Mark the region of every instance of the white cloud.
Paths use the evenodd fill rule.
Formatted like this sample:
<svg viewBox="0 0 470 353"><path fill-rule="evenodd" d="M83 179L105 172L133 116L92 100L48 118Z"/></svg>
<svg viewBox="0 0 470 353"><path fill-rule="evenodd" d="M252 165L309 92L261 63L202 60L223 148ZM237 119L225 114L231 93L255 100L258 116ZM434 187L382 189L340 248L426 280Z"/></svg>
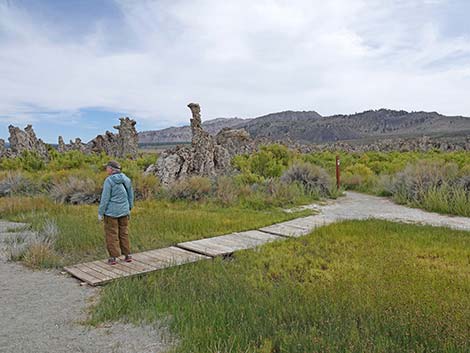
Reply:
<svg viewBox="0 0 470 353"><path fill-rule="evenodd" d="M284 0L234 1L201 0L189 1L123 1L117 3L123 15L114 28L99 22L92 24L92 34L80 39L61 37L60 29L52 23L40 23L34 16L12 6L0 5L0 116L11 116L16 120L43 119L29 113L25 105L47 110L73 112L86 107L101 107L108 110L123 111L161 126L162 121L177 123L189 115L186 105L189 101L201 102L204 118L223 116L254 116L284 109L317 110L322 114L347 113L373 108L386 107L414 110L436 110L444 113L470 115L470 103L464 94L470 90L470 43L468 37L445 38L440 31L440 20L433 15L440 6L452 6L445 1L386 1L372 0L290 1Z"/></svg>

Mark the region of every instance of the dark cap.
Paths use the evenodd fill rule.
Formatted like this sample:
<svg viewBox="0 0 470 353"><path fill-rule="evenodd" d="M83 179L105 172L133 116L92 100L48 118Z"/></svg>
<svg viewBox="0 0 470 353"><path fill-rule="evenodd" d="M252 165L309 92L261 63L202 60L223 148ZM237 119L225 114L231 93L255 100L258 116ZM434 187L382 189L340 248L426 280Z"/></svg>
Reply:
<svg viewBox="0 0 470 353"><path fill-rule="evenodd" d="M110 167L117 170L121 170L121 165L116 161L113 160L109 161L106 165L106 167Z"/></svg>

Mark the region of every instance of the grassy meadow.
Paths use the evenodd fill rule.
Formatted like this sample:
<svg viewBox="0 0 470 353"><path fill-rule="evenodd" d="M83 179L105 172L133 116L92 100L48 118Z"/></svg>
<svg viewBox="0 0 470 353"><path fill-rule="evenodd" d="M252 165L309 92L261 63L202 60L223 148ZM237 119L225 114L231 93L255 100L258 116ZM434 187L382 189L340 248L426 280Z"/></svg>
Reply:
<svg viewBox="0 0 470 353"><path fill-rule="evenodd" d="M136 252L170 246L180 242L239 231L253 229L308 214L310 212L286 213L279 209L261 210L256 210L239 207L221 207L212 203L204 203L181 201L149 200L137 202L133 210L130 225L130 232L132 251ZM29 223L41 233L47 224L55 224L58 230L52 246L44 246L48 249L40 248L41 256L30 257L27 250L25 254L26 259L31 259L27 264L33 267L58 267L107 257L104 240L103 224L97 220L97 207L93 205L63 205L57 204L46 198L0 198L0 211L2 218Z"/></svg>
<svg viewBox="0 0 470 353"><path fill-rule="evenodd" d="M180 340L175 352L425 352L468 352L470 339L470 233L445 229L392 223L384 221L371 220L340 223L321 228L306 237L268 244L256 250L236 253L231 260L206 261L150 274L144 277L118 281L105 287L100 301L92 312L91 324L124 319L137 323L143 322L168 325Z"/></svg>

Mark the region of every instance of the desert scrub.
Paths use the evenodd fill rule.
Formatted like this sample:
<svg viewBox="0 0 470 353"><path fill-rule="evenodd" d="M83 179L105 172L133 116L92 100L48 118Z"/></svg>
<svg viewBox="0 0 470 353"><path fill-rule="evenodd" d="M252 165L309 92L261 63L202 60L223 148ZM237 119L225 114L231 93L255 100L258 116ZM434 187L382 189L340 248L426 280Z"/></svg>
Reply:
<svg viewBox="0 0 470 353"><path fill-rule="evenodd" d="M57 225L54 221L47 219L43 224L40 230L34 232L26 230L19 230L6 239L6 249L7 259L14 261L21 261L26 265L32 268L45 268L56 267L61 265L60 257L55 251L54 247L57 239L59 231Z"/></svg>
<svg viewBox="0 0 470 353"><path fill-rule="evenodd" d="M158 200L137 201L132 212L130 226L130 235L132 250L134 252L166 247L184 241L258 228L274 223L309 214L308 212L288 214L279 209L261 210L248 209L240 206L222 207L216 203L210 202L198 202ZM44 228L44 224L52 219L57 225L58 233L53 246L54 251L60 258L60 262L65 265L97 259L106 258L106 253L103 232L103 224L97 221L97 206L57 204L46 198L11 198L0 198L0 213L3 218L32 224L32 229L38 231Z"/></svg>
<svg viewBox="0 0 470 353"><path fill-rule="evenodd" d="M470 191L467 187L467 175L459 176L459 171L458 166L454 163L449 163L433 161L422 161L407 166L404 171L397 174L392 184L391 192L395 201L431 211L454 214L465 216L470 216Z"/></svg>
<svg viewBox="0 0 470 353"><path fill-rule="evenodd" d="M179 180L172 185L166 190L171 200L186 200L197 201L201 200L206 199L211 195L212 191L212 183L210 179L205 177L195 176L190 177Z"/></svg>
<svg viewBox="0 0 470 353"><path fill-rule="evenodd" d="M233 165L241 174L240 179L244 180L248 183L259 182L267 178L280 177L282 173L286 170L289 165L294 159L297 154L286 147L278 144L273 144L271 145L261 146L260 151L247 155L234 156L232 163Z"/></svg>
<svg viewBox="0 0 470 353"><path fill-rule="evenodd" d="M94 180L90 178L79 178L74 176L70 176L64 180L53 182L50 192L50 195L53 200L60 203L81 204L91 204L97 202L100 196L101 189Z"/></svg>
<svg viewBox="0 0 470 353"><path fill-rule="evenodd" d="M35 178L32 174L27 172L13 171L9 171L5 172L0 172L0 197L5 196L30 196L35 195L41 192L45 188L44 184L41 179Z"/></svg>
<svg viewBox="0 0 470 353"><path fill-rule="evenodd" d="M176 352L292 352L467 352L470 339L470 238L468 233L441 228L399 224L375 220L343 222L318 229L308 236L269 244L258 249L236 253L230 261L218 259L183 266L154 273L144 277L118 281L105 287L99 303L94 309L91 321L94 324L126 318L134 322L166 322L181 340Z"/></svg>
<svg viewBox="0 0 470 353"><path fill-rule="evenodd" d="M308 194L316 198L327 197L331 194L331 190L334 186L331 178L327 172L320 167L304 162L297 162L284 172L281 178L281 182L288 184L297 184Z"/></svg>

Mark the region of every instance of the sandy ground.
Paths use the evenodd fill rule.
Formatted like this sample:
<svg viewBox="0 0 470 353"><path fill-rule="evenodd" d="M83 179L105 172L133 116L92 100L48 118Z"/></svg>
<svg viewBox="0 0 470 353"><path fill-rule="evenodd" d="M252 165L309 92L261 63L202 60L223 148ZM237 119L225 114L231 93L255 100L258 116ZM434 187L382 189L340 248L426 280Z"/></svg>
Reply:
<svg viewBox="0 0 470 353"><path fill-rule="evenodd" d="M78 281L57 271L32 271L19 264L7 262L4 253L0 251L0 353L7 353L112 353L128 352L145 353L164 352L170 345L168 332L147 326L137 326L120 323L114 323L96 328L81 324L87 317L87 309L99 293L99 289L81 285ZM4 232L13 225L5 222L0 222L0 242L13 234Z"/></svg>
<svg viewBox="0 0 470 353"><path fill-rule="evenodd" d="M343 220L362 220L372 218L408 223L417 224L446 227L458 230L465 230L470 231L470 218L444 215L398 205L386 198L373 196L354 192L347 192L346 196L329 202L325 205L312 205L303 207L316 210L319 214L311 219L318 224L327 224Z"/></svg>
<svg viewBox="0 0 470 353"><path fill-rule="evenodd" d="M170 346L167 332L147 326L137 327L129 324L115 323L99 328L92 328L80 323L87 318L87 309L92 301L99 293L99 289L81 285L74 279L55 271L32 271L18 264L6 262L0 251L0 352L17 353L41 353L84 352L88 353L129 352L139 353L162 352ZM310 218L318 226L342 220L376 218L402 222L432 225L470 231L470 218L446 216L397 205L387 199L358 193L348 192L346 196L323 205L312 205L304 207L317 210L318 214ZM16 224L0 221L0 242L13 234L6 231Z"/></svg>

